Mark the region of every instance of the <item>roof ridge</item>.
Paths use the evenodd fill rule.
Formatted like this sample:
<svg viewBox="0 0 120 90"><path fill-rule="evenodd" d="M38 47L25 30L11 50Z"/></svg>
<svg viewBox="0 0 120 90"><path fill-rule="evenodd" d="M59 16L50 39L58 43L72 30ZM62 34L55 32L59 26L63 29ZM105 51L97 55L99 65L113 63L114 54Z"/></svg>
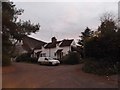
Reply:
<svg viewBox="0 0 120 90"><path fill-rule="evenodd" d="M28 36L24 36L26 37L40 42L47 43L41 40L39 40L35 38Z"/></svg>

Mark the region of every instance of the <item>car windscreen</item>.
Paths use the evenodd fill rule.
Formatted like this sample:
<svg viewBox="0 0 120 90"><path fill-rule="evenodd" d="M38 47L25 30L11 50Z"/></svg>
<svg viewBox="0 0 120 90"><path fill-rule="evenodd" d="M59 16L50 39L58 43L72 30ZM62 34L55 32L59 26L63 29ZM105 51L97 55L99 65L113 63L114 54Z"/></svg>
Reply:
<svg viewBox="0 0 120 90"><path fill-rule="evenodd" d="M53 60L53 58L49 57L48 56L48 60Z"/></svg>

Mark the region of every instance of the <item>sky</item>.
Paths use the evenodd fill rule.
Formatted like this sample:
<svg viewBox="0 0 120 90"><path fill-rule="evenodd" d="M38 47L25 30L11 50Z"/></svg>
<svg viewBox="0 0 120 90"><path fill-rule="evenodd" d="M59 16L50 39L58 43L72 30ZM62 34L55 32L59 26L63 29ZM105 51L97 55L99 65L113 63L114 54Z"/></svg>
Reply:
<svg viewBox="0 0 120 90"><path fill-rule="evenodd" d="M77 41L82 31L84 31L86 27L88 27L93 30L96 30L97 28L100 24L100 20L99 20L103 13L108 12L112 12L116 17L118 14L118 1L112 1L110 0L109 2L104 0L103 2L103 0L100 2L93 0L92 2L88 2L88 0L78 2L77 0L75 1L70 0L69 2L67 1L63 2L61 1L57 2L56 0L53 0L50 2L47 0L43 2L42 0L38 2L39 1L33 0L35 1L31 0L30 1L24 0L23 2L18 0L12 0L15 4L17 8L21 8L24 9L24 13L20 16L19 15L19 19L24 20L31 20L31 22L40 24L40 31L35 34L30 35L30 37L37 38L35 39L41 40L46 42L50 42L51 41L51 37L55 36L58 39L56 40L69 39L75 39L75 41Z"/></svg>

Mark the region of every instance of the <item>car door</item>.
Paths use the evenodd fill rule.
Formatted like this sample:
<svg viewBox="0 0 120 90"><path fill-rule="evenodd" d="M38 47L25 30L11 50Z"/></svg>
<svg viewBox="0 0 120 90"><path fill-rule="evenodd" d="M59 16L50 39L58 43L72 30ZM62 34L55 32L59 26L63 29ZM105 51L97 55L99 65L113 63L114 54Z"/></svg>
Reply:
<svg viewBox="0 0 120 90"><path fill-rule="evenodd" d="M45 61L43 56L42 58L41 56L40 60L41 64L44 64L44 60Z"/></svg>
<svg viewBox="0 0 120 90"><path fill-rule="evenodd" d="M46 58L44 60L45 64L49 64L49 62L48 58L44 57Z"/></svg>

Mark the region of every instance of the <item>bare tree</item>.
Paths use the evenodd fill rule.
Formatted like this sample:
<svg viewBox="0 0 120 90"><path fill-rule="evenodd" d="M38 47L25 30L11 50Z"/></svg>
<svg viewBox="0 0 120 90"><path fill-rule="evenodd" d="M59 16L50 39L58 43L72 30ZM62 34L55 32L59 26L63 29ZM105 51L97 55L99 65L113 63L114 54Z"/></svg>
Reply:
<svg viewBox="0 0 120 90"><path fill-rule="evenodd" d="M111 12L106 12L102 14L100 18L100 21L103 22L107 20L107 21L111 21L115 20L115 17L113 13Z"/></svg>

